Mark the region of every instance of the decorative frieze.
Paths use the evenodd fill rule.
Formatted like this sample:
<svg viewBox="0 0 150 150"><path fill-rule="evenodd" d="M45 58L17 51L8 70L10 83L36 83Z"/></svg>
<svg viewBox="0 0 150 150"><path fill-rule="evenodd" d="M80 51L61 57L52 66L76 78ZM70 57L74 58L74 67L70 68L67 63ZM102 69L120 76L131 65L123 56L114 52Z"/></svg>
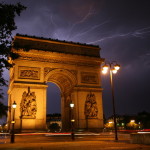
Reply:
<svg viewBox="0 0 150 150"><path fill-rule="evenodd" d="M98 80L98 74L97 73L87 72L81 72L81 83L94 84L98 84L99 83Z"/></svg>
<svg viewBox="0 0 150 150"><path fill-rule="evenodd" d="M28 79L39 80L40 78L40 68L36 67L18 67L19 73L19 74L18 78L21 79Z"/></svg>
<svg viewBox="0 0 150 150"><path fill-rule="evenodd" d="M101 59L97 59L97 61L94 60L96 59L95 57L93 61L92 58L88 57L90 58L89 60L91 61L80 61L77 59L76 59L73 61L69 59L68 60L69 57L70 59L72 55L67 54L69 55L67 59L64 59L58 57L56 58L39 57L35 56L32 54L33 55L28 55L20 54L20 58L26 60L35 61L39 61L40 59L40 62L45 62L54 63L65 64L74 65L83 66L87 66L97 68L99 68L100 62L101 64Z"/></svg>

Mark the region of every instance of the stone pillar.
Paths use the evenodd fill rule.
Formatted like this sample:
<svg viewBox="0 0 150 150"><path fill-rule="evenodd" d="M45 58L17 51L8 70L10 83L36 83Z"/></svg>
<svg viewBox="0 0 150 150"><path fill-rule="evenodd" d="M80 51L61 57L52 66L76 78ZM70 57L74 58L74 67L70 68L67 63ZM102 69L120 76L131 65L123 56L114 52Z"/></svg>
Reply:
<svg viewBox="0 0 150 150"><path fill-rule="evenodd" d="M75 94L75 109L76 123L75 121L76 128L81 129L92 131L100 131L103 127L103 112L102 99L102 95L101 88L96 89L82 88L77 88ZM95 98L94 102L91 101L93 101L93 97L91 96L92 94ZM88 97L89 95L89 99ZM87 108L88 107L90 108Z"/></svg>
<svg viewBox="0 0 150 150"><path fill-rule="evenodd" d="M10 92L9 90L9 95L13 95L9 98L9 103L11 103L12 104L14 100L17 104L17 107L15 113L15 129L19 131L27 131L45 130L46 128L46 91L47 85L41 84L36 84L18 83L13 83L13 88ZM11 112L11 111L10 110L9 118L10 120ZM29 90L30 88L30 92Z"/></svg>

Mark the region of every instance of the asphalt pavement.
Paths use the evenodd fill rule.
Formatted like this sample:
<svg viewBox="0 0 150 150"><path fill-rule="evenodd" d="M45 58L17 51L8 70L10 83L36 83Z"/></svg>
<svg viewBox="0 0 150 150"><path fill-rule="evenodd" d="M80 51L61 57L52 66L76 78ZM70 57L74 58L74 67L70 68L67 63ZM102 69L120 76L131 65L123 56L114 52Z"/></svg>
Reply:
<svg viewBox="0 0 150 150"><path fill-rule="evenodd" d="M111 133L79 133L75 134L75 140L72 140L70 133L61 133L57 134L49 133L38 133L16 134L15 137L15 143L10 143L10 135L8 134L1 134L0 137L0 149L5 150L150 150L150 145L137 144L133 144L131 143L130 134L118 134L118 141L115 141L114 136L114 134L110 132Z"/></svg>

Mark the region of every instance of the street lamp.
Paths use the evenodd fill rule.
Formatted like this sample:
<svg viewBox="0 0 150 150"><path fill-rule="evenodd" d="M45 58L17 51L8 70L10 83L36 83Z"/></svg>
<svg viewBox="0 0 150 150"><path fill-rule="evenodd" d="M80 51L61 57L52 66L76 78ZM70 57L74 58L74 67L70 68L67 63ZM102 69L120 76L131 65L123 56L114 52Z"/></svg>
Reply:
<svg viewBox="0 0 150 150"><path fill-rule="evenodd" d="M71 136L72 140L75 140L74 131L74 124L75 120L73 116L73 112L74 104L73 102L70 103L71 113Z"/></svg>
<svg viewBox="0 0 150 150"><path fill-rule="evenodd" d="M110 81L112 93L112 97L113 109L114 122L115 136L115 140L118 141L117 131L116 116L115 107L114 92L113 76L114 73L115 75L120 68L120 64L119 66L116 62L108 63L110 62L106 63L104 64L106 65L102 66L102 73L105 74L108 72L109 69L110 75Z"/></svg>
<svg viewBox="0 0 150 150"><path fill-rule="evenodd" d="M14 137L14 132L15 118L15 110L17 105L15 101L14 102L12 105L13 111L13 118L11 123L12 123L11 137L11 143L14 143L15 139L14 141L15 135Z"/></svg>

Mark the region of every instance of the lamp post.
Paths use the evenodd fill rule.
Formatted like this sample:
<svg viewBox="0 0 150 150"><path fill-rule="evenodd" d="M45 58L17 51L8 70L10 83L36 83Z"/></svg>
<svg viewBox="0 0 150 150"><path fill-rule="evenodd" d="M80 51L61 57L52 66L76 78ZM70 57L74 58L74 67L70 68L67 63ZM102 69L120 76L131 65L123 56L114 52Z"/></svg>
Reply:
<svg viewBox="0 0 150 150"><path fill-rule="evenodd" d="M113 75L114 73L115 75L120 68L120 64L119 66L116 62L111 62L113 63L105 63L104 67L103 65L102 68L102 73L105 74L106 74L109 69L110 75L110 81L112 94L112 98L113 110L114 122L115 136L115 140L118 141L117 130L116 116L115 107L114 91L114 90Z"/></svg>
<svg viewBox="0 0 150 150"><path fill-rule="evenodd" d="M71 136L72 140L75 140L74 131L74 124L75 120L73 116L73 112L74 104L73 102L70 103L71 113Z"/></svg>
<svg viewBox="0 0 150 150"><path fill-rule="evenodd" d="M11 123L12 123L11 136L11 141L9 142L13 143L15 142L14 138L15 140L14 132L15 118L15 110L17 105L15 101L14 102L12 105L13 111L13 118Z"/></svg>

